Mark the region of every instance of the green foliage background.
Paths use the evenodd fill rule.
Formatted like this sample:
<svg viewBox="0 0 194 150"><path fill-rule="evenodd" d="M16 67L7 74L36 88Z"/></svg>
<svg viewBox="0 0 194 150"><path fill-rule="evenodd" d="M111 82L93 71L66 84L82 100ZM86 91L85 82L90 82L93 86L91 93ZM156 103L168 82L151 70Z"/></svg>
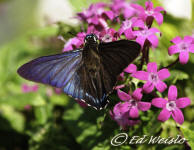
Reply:
<svg viewBox="0 0 194 150"><path fill-rule="evenodd" d="M75 101L64 94L54 94L49 97L46 93L48 87L44 85L40 85L38 92L34 93L22 93L21 88L21 83L34 84L19 77L16 72L17 68L29 60L39 56L57 53L63 48L63 43L56 38L59 34L63 35L66 40L72 35L66 34L70 31L75 33L80 31L80 27L74 27L61 23L56 26L38 27L35 14L36 2L31 0L27 1L21 0L16 1L8 0L10 1L2 0L0 4L14 7L10 13L4 16L4 20L1 20L0 29L1 33L0 40L0 127L0 150L72 150L76 149L91 150L89 149L98 150L121 149L126 150L139 149L137 150L148 149L157 150L161 149L170 150L184 149L186 145L131 145L125 144L119 147L113 147L110 143L111 139L118 133L123 132L116 123L110 119L108 110L111 109L118 100L114 92L111 96L112 101L107 109L99 111L89 108L81 108ZM185 66L178 64L170 69L171 77L166 81L168 85L174 84L178 87L179 97L187 96L191 98L192 102L191 106L183 110L185 118L184 124L180 127L182 136L189 139L188 143L194 150L194 83L194 54L191 54L189 63ZM181 36L190 35L194 24L194 17L191 21L174 18L167 14L164 18L164 23L160 27L155 24L153 25L159 28L162 33L159 43L159 47L155 50L151 52L151 61L155 61L162 66L166 66L175 60L177 56L168 56L167 50L170 45L169 41L177 35ZM141 136L145 135L152 136L150 135L166 137L170 136L175 137L180 133L175 124L171 119L164 123L157 122L158 109L154 109L140 115L142 122L137 126L129 128L127 132L130 137L134 135ZM89 4L87 0L70 0L76 11L81 11L82 8L86 8ZM27 110L23 109L27 105L31 105L33 109ZM159 1L154 1L154 5L159 5ZM13 19L10 23L6 18ZM9 24L12 28L13 32L10 31ZM7 32L4 29L7 24ZM98 0L93 0L89 2L95 2ZM139 2L143 4L144 0ZM25 7L21 7L22 3ZM148 98L148 101L152 99Z"/></svg>

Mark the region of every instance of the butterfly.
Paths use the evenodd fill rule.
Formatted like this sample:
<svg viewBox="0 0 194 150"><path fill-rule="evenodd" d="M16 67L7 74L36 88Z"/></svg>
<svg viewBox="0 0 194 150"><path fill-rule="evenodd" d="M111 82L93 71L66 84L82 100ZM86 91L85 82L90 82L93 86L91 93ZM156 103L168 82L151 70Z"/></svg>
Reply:
<svg viewBox="0 0 194 150"><path fill-rule="evenodd" d="M133 41L125 40L121 40L112 42L104 43L100 42L95 34L87 34L84 40L84 47L82 48L69 51L59 54L47 56L40 57L36 59L32 60L25 64L20 67L17 72L22 77L28 80L45 84L50 85L54 87L61 88L63 92L77 100L81 100L85 102L89 105L97 109L103 109L108 102L107 97L112 92L115 85L117 81L117 76L139 55L141 47L139 44Z"/></svg>

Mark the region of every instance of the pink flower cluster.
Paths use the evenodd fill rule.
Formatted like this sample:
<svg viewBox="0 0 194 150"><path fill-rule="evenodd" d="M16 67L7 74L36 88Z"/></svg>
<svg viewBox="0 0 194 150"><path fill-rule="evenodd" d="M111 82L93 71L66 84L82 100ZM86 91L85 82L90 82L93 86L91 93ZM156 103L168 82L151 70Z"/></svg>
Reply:
<svg viewBox="0 0 194 150"><path fill-rule="evenodd" d="M111 42L116 40L120 38L123 38L122 35L126 38L130 40L135 40L143 46L145 41L148 40L153 47L157 47L158 43L158 38L156 34L161 32L155 28L150 28L144 21L152 23L150 20L156 19L157 23L160 25L163 21L163 15L160 13L165 10L160 7L153 8L152 2L146 2L146 9L139 5L129 3L124 0L113 0L111 4L106 4L101 2L90 5L90 7L82 12L77 13L77 18L82 22L88 24L87 32L81 32L77 34L77 36L69 40L65 45L63 51L66 51L81 47L82 47L84 43L84 39L85 35L90 33L94 33L98 36L100 41L105 42ZM115 29L111 28L115 23L120 24L120 28L117 32ZM125 20L119 20L122 16Z"/></svg>
<svg viewBox="0 0 194 150"><path fill-rule="evenodd" d="M155 86L160 93L164 92L167 87L167 85L161 80L164 80L170 76L168 69L164 68L158 71L157 66L158 65L154 62L152 63L148 63L147 68L147 72L145 71L137 71L137 66L136 68L134 64L129 65L125 70L129 70L131 74L131 76L140 80L142 80L146 81L142 88L137 88L132 94L128 93L128 94L120 90L120 89L125 87L125 85L121 85L116 88L118 96L123 102L123 103L119 102L114 108L112 113L112 111L110 111L111 118L112 118L124 129L128 126L135 125L133 121L139 117L139 110L144 111L146 111L150 109L152 105L159 108L163 108L158 117L158 121L159 120L163 122L169 119L172 114L173 119L177 122L177 123L182 124L184 120L184 116L179 108L183 108L187 106L191 103L190 99L186 97L177 99L177 90L176 86L172 85L169 87L168 96L168 100L167 100L163 98L156 98L152 99L152 101L148 99L146 102L141 101L143 97L143 93L147 94L153 92ZM137 121L136 124L140 122L140 120ZM133 124L130 123L133 122Z"/></svg>
<svg viewBox="0 0 194 150"><path fill-rule="evenodd" d="M172 116L177 123L182 124L184 120L184 117L180 109L186 107L191 103L189 98L177 98L177 88L173 85L170 86L168 92L168 100L156 96L156 90L162 94L167 88L167 84L163 81L171 75L167 68L159 69L155 62L149 62L149 56L148 52L150 47L157 48L159 41L160 31L152 26L154 19L158 25L162 25L163 21L163 15L167 12L161 7L154 7L152 2L150 1L145 2L145 8L137 4L128 2L124 0L112 0L112 3L108 4L104 3L98 3L90 5L90 7L82 12L77 13L77 18L83 23L88 24L87 31L78 33L76 37L69 39L65 45L63 51L66 51L82 47L84 44L84 37L90 33L95 33L101 42L110 42L122 39L134 40L140 44L142 48L142 62L141 67L131 64L120 75L119 80L123 81L126 74L130 74L131 77L138 79L138 82L143 82L143 85L140 89L136 84L136 89L132 92L126 93L120 89L125 87L126 83L114 87L117 92L118 96L122 101L116 104L110 114L111 118L114 120L124 129L128 126L132 126L139 123L139 111L146 111L150 109L152 105L162 109L157 119L164 122ZM191 36L185 36L183 40L179 37L174 38L171 42L175 45L170 46L168 50L169 56L179 52L179 60L181 64L187 64L189 57L189 52L194 53L194 38ZM145 94L153 94L157 98L149 99L144 99ZM145 60L147 64L147 71L142 70ZM114 30L115 25L119 25L118 31Z"/></svg>
<svg viewBox="0 0 194 150"><path fill-rule="evenodd" d="M21 89L23 93L34 92L36 92L38 89L39 88L38 85L31 85L23 84Z"/></svg>

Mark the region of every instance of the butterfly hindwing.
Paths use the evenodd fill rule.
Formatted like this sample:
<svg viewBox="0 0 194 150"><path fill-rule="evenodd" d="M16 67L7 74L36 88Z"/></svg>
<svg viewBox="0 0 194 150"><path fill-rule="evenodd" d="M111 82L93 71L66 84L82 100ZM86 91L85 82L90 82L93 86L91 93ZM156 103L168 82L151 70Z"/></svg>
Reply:
<svg viewBox="0 0 194 150"><path fill-rule="evenodd" d="M119 41L112 42L108 43L103 43L99 44L99 48L101 60L102 60L101 65L102 65L101 69L103 73L102 78L103 76L103 82L105 86L106 93L110 93L115 85L117 80L117 76L136 58L139 55L141 46L137 43L132 41L125 40L121 40Z"/></svg>
<svg viewBox="0 0 194 150"><path fill-rule="evenodd" d="M95 78L93 74L88 70L87 66L83 65L83 67L82 65L78 71L81 81L80 86L84 92L83 98L85 102L89 104L97 109L103 108L106 105L107 101L107 92L106 92L102 76L102 70L99 70L101 71L95 73Z"/></svg>

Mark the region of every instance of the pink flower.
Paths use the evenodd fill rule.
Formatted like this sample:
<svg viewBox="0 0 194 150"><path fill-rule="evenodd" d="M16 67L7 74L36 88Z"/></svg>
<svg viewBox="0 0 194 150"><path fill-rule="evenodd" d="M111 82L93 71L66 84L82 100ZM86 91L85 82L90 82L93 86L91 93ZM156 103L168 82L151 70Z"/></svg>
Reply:
<svg viewBox="0 0 194 150"><path fill-rule="evenodd" d="M87 22L87 19L94 17L92 16L101 15L104 11L105 6L106 8L106 4L101 2L95 4L91 4L88 9L84 10L83 12L77 13L78 20L79 18L82 22L83 21Z"/></svg>
<svg viewBox="0 0 194 150"><path fill-rule="evenodd" d="M127 66L124 70L125 71L123 72L118 76L117 80L124 80L124 72L128 73L133 73L137 71L137 66L133 64L131 64Z"/></svg>
<svg viewBox="0 0 194 150"><path fill-rule="evenodd" d="M127 126L132 126L139 123L139 120L129 120L129 113L127 113L123 111L124 105L124 103L123 105L120 101L120 103L118 103L114 106L113 111L113 112L111 111L109 112L112 119L116 121L118 124L119 125L124 129L126 129Z"/></svg>
<svg viewBox="0 0 194 150"><path fill-rule="evenodd" d="M162 69L158 71L157 70L157 65L154 61L153 63L148 63L147 67L147 71L149 72L142 71L138 71L132 74L131 76L136 78L140 80L144 80L147 81L143 86L143 90L147 93L149 93L153 91L154 87L156 87L156 88L159 92L163 92L167 87L167 85L161 80L163 80L169 77L170 75L169 71L167 70L169 69Z"/></svg>
<svg viewBox="0 0 194 150"><path fill-rule="evenodd" d="M119 14L123 14L124 18L127 19L135 15L137 11L135 11L137 10L133 8L130 3L129 3L124 0L113 0L113 2L110 6L111 10L113 10L114 13L118 15L117 16L121 15Z"/></svg>
<svg viewBox="0 0 194 150"><path fill-rule="evenodd" d="M124 80L124 72L120 73L120 74L117 78L117 80L121 80L120 81Z"/></svg>
<svg viewBox="0 0 194 150"><path fill-rule="evenodd" d="M24 106L24 110L27 110L28 111L32 109L32 106L28 104Z"/></svg>
<svg viewBox="0 0 194 150"><path fill-rule="evenodd" d="M116 90L126 87L125 86L124 84L123 84L119 85L117 85L117 86L113 88Z"/></svg>
<svg viewBox="0 0 194 150"><path fill-rule="evenodd" d="M145 4L145 9L141 6L137 4L132 4L132 8L133 7L139 11L139 13L138 13L140 18L147 22L151 21L148 19L153 19L153 17L160 26L163 22L163 15L159 12L164 11L165 13L165 10L161 7L159 7L153 8L153 3L150 1L146 1Z"/></svg>
<svg viewBox="0 0 194 150"><path fill-rule="evenodd" d="M162 108L162 110L159 115L157 119L163 122L169 119L172 114L173 119L178 123L181 124L184 122L184 117L182 111L181 112L180 108L184 108L188 106L191 102L189 98L186 97L180 98L177 99L177 90L176 86L172 85L169 87L168 94L168 100L167 100L163 98L154 98L152 101L152 105L153 105L159 108Z"/></svg>
<svg viewBox="0 0 194 150"><path fill-rule="evenodd" d="M88 106L84 101L80 100L76 100L76 101L82 108L86 108Z"/></svg>
<svg viewBox="0 0 194 150"><path fill-rule="evenodd" d="M51 87L47 87L46 90L46 94L49 98L50 97L53 95L53 89Z"/></svg>
<svg viewBox="0 0 194 150"><path fill-rule="evenodd" d="M127 37L126 38L130 40L135 38L135 36L133 34L133 27L137 27L144 28L144 22L141 20L139 20L135 17L131 18L133 19L123 21L121 26L119 30L119 33L120 35L123 34Z"/></svg>
<svg viewBox="0 0 194 150"><path fill-rule="evenodd" d="M158 46L158 37L154 34L159 33L161 32L156 28L149 28L149 30L147 26L143 26L145 27L140 30L134 31L133 30L133 35L137 36L136 41L143 47L145 41L148 40L154 48Z"/></svg>
<svg viewBox="0 0 194 150"><path fill-rule="evenodd" d="M179 60L181 64L186 64L188 62L189 58L189 52L194 53L194 43L191 42L193 42L193 38L189 36L185 36L183 40L178 36L176 37L170 41L176 45L174 45L170 46L168 50L169 55L175 54L176 53L180 53L179 56Z"/></svg>
<svg viewBox="0 0 194 150"><path fill-rule="evenodd" d="M136 89L133 93L131 97L131 95L124 92L118 89L117 91L118 95L119 98L124 101L122 110L123 114L124 112L128 112L129 113L129 117L134 118L138 118L139 116L139 110L143 111L147 111L151 107L151 103L147 102L142 102L141 100L143 95L142 94L142 90L143 89L140 88Z"/></svg>
<svg viewBox="0 0 194 150"><path fill-rule="evenodd" d="M57 94L61 94L62 93L62 89L60 88L54 88L55 93Z"/></svg>
<svg viewBox="0 0 194 150"><path fill-rule="evenodd" d="M36 92L38 89L39 88L38 85L31 85L23 84L22 87L22 92L25 93L32 92Z"/></svg>
<svg viewBox="0 0 194 150"><path fill-rule="evenodd" d="M76 37L69 39L64 46L63 51L62 49L63 52L71 50L82 47L84 43L84 39L86 35L87 34L83 32L79 32L81 33L78 33Z"/></svg>
<svg viewBox="0 0 194 150"><path fill-rule="evenodd" d="M99 38L102 42L109 42L116 41L118 38L119 37L117 32L112 28L108 28L110 29L104 30L101 32L100 31Z"/></svg>
<svg viewBox="0 0 194 150"><path fill-rule="evenodd" d="M113 20L115 18L114 13L110 10L105 10L105 9L107 5L105 3L99 2L100 3L91 4L89 8L86 10L82 12L77 14L79 20L84 21L88 23L89 25L100 26L104 29L106 29L108 27L108 23L107 25L106 20Z"/></svg>
<svg viewBox="0 0 194 150"><path fill-rule="evenodd" d="M135 73L137 70L137 66L133 64L131 64L127 66L124 70L124 72L129 73Z"/></svg>

